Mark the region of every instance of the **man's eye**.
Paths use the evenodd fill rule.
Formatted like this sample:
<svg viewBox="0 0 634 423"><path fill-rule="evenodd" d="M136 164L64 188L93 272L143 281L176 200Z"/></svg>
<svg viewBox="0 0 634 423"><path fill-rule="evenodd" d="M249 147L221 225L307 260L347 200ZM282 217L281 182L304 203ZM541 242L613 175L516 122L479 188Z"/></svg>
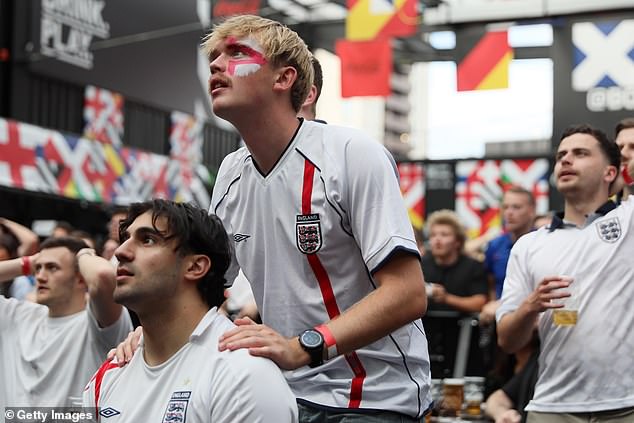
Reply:
<svg viewBox="0 0 634 423"><path fill-rule="evenodd" d="M151 237L146 237L143 239L143 243L146 245L153 245L157 242Z"/></svg>
<svg viewBox="0 0 634 423"><path fill-rule="evenodd" d="M232 58L239 59L245 58L249 57L246 53L240 50L235 50L231 55Z"/></svg>

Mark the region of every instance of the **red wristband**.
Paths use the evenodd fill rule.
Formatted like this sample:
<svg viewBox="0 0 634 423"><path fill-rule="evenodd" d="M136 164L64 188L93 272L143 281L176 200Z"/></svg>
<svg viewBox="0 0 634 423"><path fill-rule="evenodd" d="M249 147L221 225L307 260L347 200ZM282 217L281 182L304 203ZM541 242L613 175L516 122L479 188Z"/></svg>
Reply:
<svg viewBox="0 0 634 423"><path fill-rule="evenodd" d="M328 327L324 324L315 327L314 329L321 333L324 339L324 342L327 348L327 361L337 356L338 354L336 346L336 341L332 333Z"/></svg>
<svg viewBox="0 0 634 423"><path fill-rule="evenodd" d="M23 256L21 257L22 265L22 275L27 276L31 275L31 268L30 257L28 256Z"/></svg>

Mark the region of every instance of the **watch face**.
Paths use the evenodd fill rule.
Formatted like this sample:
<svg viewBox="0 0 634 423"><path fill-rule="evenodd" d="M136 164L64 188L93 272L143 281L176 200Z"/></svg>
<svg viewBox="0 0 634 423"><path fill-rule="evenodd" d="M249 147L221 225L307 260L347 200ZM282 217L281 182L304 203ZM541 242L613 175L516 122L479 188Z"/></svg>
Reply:
<svg viewBox="0 0 634 423"><path fill-rule="evenodd" d="M321 346L323 342L323 339L320 333L314 330L308 330L303 332L301 336L301 340L304 345L309 348L315 348Z"/></svg>

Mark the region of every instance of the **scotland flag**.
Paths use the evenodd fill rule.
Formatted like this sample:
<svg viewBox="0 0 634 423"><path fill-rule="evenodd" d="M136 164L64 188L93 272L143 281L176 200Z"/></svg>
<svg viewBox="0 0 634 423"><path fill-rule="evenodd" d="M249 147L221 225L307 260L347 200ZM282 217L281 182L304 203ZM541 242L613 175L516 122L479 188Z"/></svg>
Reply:
<svg viewBox="0 0 634 423"><path fill-rule="evenodd" d="M573 55L572 88L576 91L584 92L596 87L606 87L618 86L623 87L634 86L634 20L586 22L573 24L572 29Z"/></svg>

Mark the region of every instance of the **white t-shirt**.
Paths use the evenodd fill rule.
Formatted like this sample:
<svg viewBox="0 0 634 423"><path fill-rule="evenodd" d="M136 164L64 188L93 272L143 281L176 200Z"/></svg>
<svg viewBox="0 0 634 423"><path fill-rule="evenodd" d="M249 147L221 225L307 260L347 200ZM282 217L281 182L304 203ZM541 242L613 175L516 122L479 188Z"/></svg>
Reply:
<svg viewBox="0 0 634 423"><path fill-rule="evenodd" d="M68 406L81 404L82 391L86 383L104 360L108 351L122 341L133 328L127 310L123 309L119 320L107 328L99 328L98 323L89 308L69 316L52 318L48 316L48 306L0 297L0 411L7 407L23 407Z"/></svg>
<svg viewBox="0 0 634 423"><path fill-rule="evenodd" d="M246 349L218 352L218 337L235 326L213 308L203 318L192 333L187 344L164 363L151 367L145 362L143 342L127 366L119 368L115 362L105 362L84 390L84 407L99 407L103 423L170 422L203 423L266 422L284 423L297 421L297 408L295 400L278 367L270 360L250 355Z"/></svg>
<svg viewBox="0 0 634 423"><path fill-rule="evenodd" d="M634 264L634 225L633 220L634 202L633 198L580 228L554 220L557 230L543 227L520 238L513 247L508 265L500 307L497 313L498 322L506 313L516 310L545 276L571 276L574 280L569 288L572 294L568 308L578 310L577 324L570 326L558 326L553 323L552 310L544 312L539 319L539 332L541 340L541 350L539 360L539 375L533 399L526 408L530 411L574 413L616 409L634 406Z"/></svg>
<svg viewBox="0 0 634 423"><path fill-rule="evenodd" d="M400 190L393 160L382 146L357 130L304 121L273 169L264 177L256 167L248 150L243 148L229 155L223 160L215 183L210 213L218 214L233 241L237 263L251 284L263 322L286 337L296 336L304 330L329 321L377 289L372 274L398 250L419 256ZM421 321L417 320L353 354L338 357L317 368L304 367L286 373L287 380L298 399L329 407L381 409L421 417L431 402L428 347ZM228 279L235 277L237 265L228 274Z"/></svg>

